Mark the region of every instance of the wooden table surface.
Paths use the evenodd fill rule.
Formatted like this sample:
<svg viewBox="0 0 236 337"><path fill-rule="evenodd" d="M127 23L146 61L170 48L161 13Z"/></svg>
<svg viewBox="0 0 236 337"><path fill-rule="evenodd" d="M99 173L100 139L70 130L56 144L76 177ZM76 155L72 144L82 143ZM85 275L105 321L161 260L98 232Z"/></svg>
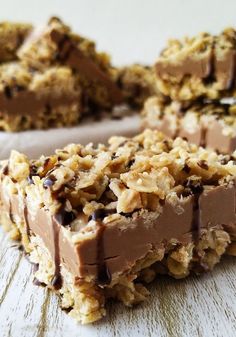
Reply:
<svg viewBox="0 0 236 337"><path fill-rule="evenodd" d="M112 336L116 337L147 336L164 337L168 336L185 337L205 336L210 337L236 337L236 259L232 257L225 257L221 264L216 267L214 271L199 277L192 276L184 280L174 280L168 277L160 277L151 287L151 295L147 301L133 309L129 309L117 303L109 304L107 318L95 324L88 326L81 326L60 309L58 298L46 289L32 285L31 265L23 255L0 229L0 337L85 337L89 336L102 337Z"/></svg>

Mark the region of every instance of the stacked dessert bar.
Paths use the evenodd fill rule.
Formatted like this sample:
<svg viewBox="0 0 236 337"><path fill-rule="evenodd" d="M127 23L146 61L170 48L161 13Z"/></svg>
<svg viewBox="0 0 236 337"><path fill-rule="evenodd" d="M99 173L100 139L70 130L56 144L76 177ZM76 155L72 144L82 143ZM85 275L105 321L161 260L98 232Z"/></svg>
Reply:
<svg viewBox="0 0 236 337"><path fill-rule="evenodd" d="M236 149L236 118L235 118L236 106L236 31L232 28L224 30L220 35L215 36L205 33L199 35L193 38L187 38L182 41L175 40L171 40L168 45L161 54L155 65L156 79L156 85L160 93L158 96L150 98L146 101L143 113L143 126L161 130L171 137L181 136L196 144L208 147L223 153L229 153Z"/></svg>
<svg viewBox="0 0 236 337"><path fill-rule="evenodd" d="M97 52L94 42L72 32L70 28L57 18L53 17L44 28L35 28L26 24L1 23L0 29L0 130L9 131L20 131L30 129L40 129L76 125L84 115L89 114L93 115L101 113L105 110L110 111L115 107L125 103L135 108L139 107L152 92L152 88L154 76L152 70L138 65L119 69L112 66L108 54Z"/></svg>
<svg viewBox="0 0 236 337"><path fill-rule="evenodd" d="M212 269L224 253L236 255L236 191L235 180L236 176L235 155L224 155L199 147L180 138L172 140L157 131L147 130L133 138L111 137L108 146L102 145L94 147L90 144L86 146L71 144L48 157L43 156L36 160L31 160L23 154L13 151L9 159L1 162L0 181L0 198L1 202L0 221L4 228L9 231L12 237L20 240L31 262L35 264L35 282L53 289L61 298L61 306L80 322L88 324L105 316L105 306L108 298L116 298L129 307L143 300L149 295L144 283L150 283L158 273L167 273L177 278L185 277L192 271L198 273Z"/></svg>

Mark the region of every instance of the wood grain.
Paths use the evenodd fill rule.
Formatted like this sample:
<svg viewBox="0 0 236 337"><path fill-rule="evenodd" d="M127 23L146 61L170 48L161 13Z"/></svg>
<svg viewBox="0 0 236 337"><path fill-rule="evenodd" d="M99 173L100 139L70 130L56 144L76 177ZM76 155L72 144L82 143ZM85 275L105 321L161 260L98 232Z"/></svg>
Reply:
<svg viewBox="0 0 236 337"><path fill-rule="evenodd" d="M103 320L90 326L82 326L78 324L60 309L58 298L46 289L41 287L37 287L32 284L31 266L23 255L0 229L0 337L85 337L89 336L102 337L134 337L138 336L149 337L191 337L236 337L236 277L235 258L226 257L212 272L199 277L192 276L184 280L175 280L168 277L161 277L150 287L151 295L148 301L132 309L128 309L117 303L111 303L108 307L108 316Z"/></svg>

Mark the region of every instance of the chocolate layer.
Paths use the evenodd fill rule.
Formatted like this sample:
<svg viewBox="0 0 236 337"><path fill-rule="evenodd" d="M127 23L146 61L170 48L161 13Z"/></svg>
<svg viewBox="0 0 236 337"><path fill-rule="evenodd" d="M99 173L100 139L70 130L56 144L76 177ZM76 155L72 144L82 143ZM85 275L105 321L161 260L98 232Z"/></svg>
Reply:
<svg viewBox="0 0 236 337"><path fill-rule="evenodd" d="M200 228L207 228L212 226L214 227L220 224L224 226L234 226L235 232L236 230L236 188L233 186L226 187L224 186L219 186L215 187L209 186L204 188L204 190L199 200L200 220Z"/></svg>
<svg viewBox="0 0 236 337"><path fill-rule="evenodd" d="M168 117L164 115L158 122L146 120L142 123L144 128L150 128L158 130L162 132L169 137L174 138L178 136L187 140L191 143L218 151L225 154L233 152L236 148L236 137L229 134L224 134L224 127L220 121L221 119L213 118L206 123L200 120L195 126L190 129L184 125L182 116L177 117L179 121L177 126L173 129L171 126L171 123Z"/></svg>
<svg viewBox="0 0 236 337"><path fill-rule="evenodd" d="M231 50L226 51L223 57L216 57L215 60L214 65L215 71L215 75L217 82L219 82L222 88L223 89L227 90L231 88L234 80L235 78L235 72L236 54L235 50Z"/></svg>
<svg viewBox="0 0 236 337"><path fill-rule="evenodd" d="M75 102L79 102L79 97L80 97L79 93L72 95L65 95L58 97L50 94L46 95L41 95L33 91L23 90L19 92L15 92L13 87L12 94L7 95L3 92L0 93L0 113L8 114L13 116L18 115L37 115L37 113L41 112L44 107L51 108L49 107L63 106Z"/></svg>
<svg viewBox="0 0 236 337"><path fill-rule="evenodd" d="M53 29L50 34L52 41L57 44L58 50L58 58L62 63L67 65L73 69L77 71L89 81L96 81L103 85L107 89L110 98L113 103L116 104L122 103L123 99L122 94L120 90L116 84L110 78L106 73L99 68L99 66L86 56L83 53L69 37L68 35L64 34L57 30Z"/></svg>
<svg viewBox="0 0 236 337"><path fill-rule="evenodd" d="M188 140L191 143L193 143L199 146L201 145L205 145L206 146L203 129L201 125L197 125L194 131L195 132L192 132L181 125L179 128L177 135L183 138Z"/></svg>
<svg viewBox="0 0 236 337"><path fill-rule="evenodd" d="M200 122L196 127L195 132L190 132L181 124L178 136L185 138L190 142L195 144L199 146L199 145L219 151L221 153L230 153L236 149L236 136L229 135L225 135L223 131L224 129L223 125L220 122L220 120L215 119L206 124Z"/></svg>
<svg viewBox="0 0 236 337"><path fill-rule="evenodd" d="M203 57L196 59L197 58L187 57L185 59L175 63L173 63L166 61L157 61L156 66L155 64L157 75L160 77L171 76L179 78L180 77L181 78L185 75L191 75L195 76L199 78L205 78L209 76L211 72L212 68L212 63L211 61L212 57L211 52Z"/></svg>
<svg viewBox="0 0 236 337"><path fill-rule="evenodd" d="M219 90L227 90L231 88L234 84L235 76L235 72L236 54L235 50L231 49L225 51L222 55L217 53L214 49L203 57L203 56L194 57L188 56L184 59L175 63L167 60L169 59L161 60L163 59L158 60L155 66L157 76L164 79L168 76L169 77L174 77L181 80L184 76L192 76L201 79L205 79L209 78L214 84L215 81L219 83Z"/></svg>
<svg viewBox="0 0 236 337"><path fill-rule="evenodd" d="M162 213L151 219L147 218L138 217L134 220L122 230L122 222L114 225L107 225L104 235L103 240L106 264L111 274L124 270L128 270L137 260L145 256L149 251L158 247L168 241L175 239L183 244L192 240L195 240L201 229L231 224L236 231L235 196L235 188L233 185L228 187L222 186L209 188L205 188L202 194L197 199L197 206L196 203L196 196L190 196L186 198L178 200L174 205L167 201L163 207ZM83 242L78 246L78 250L83 273L96 275L97 266L96 265L97 244L96 240L88 240ZM228 202L222 204L222 198Z"/></svg>
<svg viewBox="0 0 236 337"><path fill-rule="evenodd" d="M210 123L206 133L206 143L209 148L217 149L219 151L223 153L232 153L236 148L236 136L226 135L223 132L223 127L221 123L217 120L216 120L211 123Z"/></svg>
<svg viewBox="0 0 236 337"><path fill-rule="evenodd" d="M161 246L172 239L182 243L186 243L192 240L197 240L200 232L203 228L220 227L231 228L231 231L236 232L236 219L235 208L236 204L235 193L235 185L231 183L227 186L205 186L201 194L178 198L174 204L166 200L161 213L151 213L141 216L137 214L130 218L121 218L120 220L104 224L101 219L96 221L96 231L90 238L86 238L76 244L72 243L65 234L66 230L45 207L33 209L28 199L23 200L15 194L8 196L1 185L2 212L7 213L10 219L18 216L23 222L28 224L31 235L37 235L41 237L53 257L55 264L54 286L60 288L60 264L65 264L66 268L79 278L91 277L99 284L109 283L114 273L124 272L132 267L136 261L142 258L153 249ZM25 205L28 211L25 213Z"/></svg>

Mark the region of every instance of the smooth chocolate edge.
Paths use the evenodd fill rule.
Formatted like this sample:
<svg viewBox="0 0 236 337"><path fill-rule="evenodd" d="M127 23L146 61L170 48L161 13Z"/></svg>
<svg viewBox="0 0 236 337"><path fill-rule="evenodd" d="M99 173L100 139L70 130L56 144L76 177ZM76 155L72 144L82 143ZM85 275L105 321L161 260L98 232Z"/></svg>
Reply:
<svg viewBox="0 0 236 337"><path fill-rule="evenodd" d="M223 134L223 127L218 120L214 120L207 126L200 123L194 133L191 133L186 129L181 126L178 135L179 136L186 139L191 143L211 149L217 151L224 154L228 154L232 152L236 149L236 136L228 136Z"/></svg>
<svg viewBox="0 0 236 337"><path fill-rule="evenodd" d="M68 104L79 103L79 95L62 95L57 97L50 95L40 95L35 92L31 91L24 90L24 91L19 92L11 97L6 97L5 93L1 92L0 95L0 112L2 115L7 114L10 116L25 115L37 115L44 107L48 109L58 106L62 106Z"/></svg>
<svg viewBox="0 0 236 337"><path fill-rule="evenodd" d="M195 76L199 78L205 78L209 76L212 70L212 55L210 52L207 58L198 60L188 57L184 60L181 62L175 64L173 63L166 63L161 61L157 61L155 65L156 72L158 76L162 78L165 75L177 77L182 77L185 75L191 75Z"/></svg>
<svg viewBox="0 0 236 337"><path fill-rule="evenodd" d="M236 50L232 49L227 50L223 58L217 56L215 50L214 45L212 51L205 59L195 59L188 56L188 57L180 62L175 64L161 61L162 60L157 60L155 67L157 76L161 78L165 79L165 76L171 76L179 78L182 78L187 75L194 76L204 80L209 78L213 84L216 80L220 85L219 90L229 90L236 85L236 75L235 71L236 67Z"/></svg>
<svg viewBox="0 0 236 337"><path fill-rule="evenodd" d="M224 90L228 90L233 87L236 83L234 83L236 79L236 75L235 71L236 67L236 50L230 49L225 53L223 60L220 58L215 57L214 63L215 75L217 82L219 82L223 89Z"/></svg>
<svg viewBox="0 0 236 337"><path fill-rule="evenodd" d="M79 72L83 76L89 80L92 81L96 80L106 87L107 90L112 103L116 104L120 104L124 101L122 92L116 84L110 78L105 72L100 69L98 65L89 58L85 56L82 52L73 42L68 35L62 33L56 29L52 29L50 36L53 42L57 45L58 49L58 53L59 59L62 63L67 65Z"/></svg>
<svg viewBox="0 0 236 337"><path fill-rule="evenodd" d="M233 183L228 186L206 187L200 195L192 195L173 206L167 200L164 206L162 213L155 218L151 222L143 217L136 216L131 222L125 230L121 230L124 221L114 225L110 224L104 225L102 221L97 221L97 231L94 239L88 239L74 245L64 236L61 224L55 221L55 215L50 215L47 209L32 210L37 213L33 216L28 204L27 221L25 225L30 227L30 235L37 235L41 238L53 257L55 265L55 272L52 282L52 286L58 290L62 284L60 268L62 262L76 278L82 279L92 275L95 282L100 285L109 284L114 273L128 271L133 264L138 260L144 257L150 251L165 244L167 242L174 239L181 244L185 244L194 240L198 240L202 229L206 229L218 227L232 228L235 230L236 219L235 210L235 186ZM25 210L20 208L21 204L16 194L10 197L6 197L1 184L1 197L3 205L2 211L6 212L12 222L16 213L24 222L25 216ZM179 205L183 212L178 214ZM173 225L173 218L175 222Z"/></svg>

